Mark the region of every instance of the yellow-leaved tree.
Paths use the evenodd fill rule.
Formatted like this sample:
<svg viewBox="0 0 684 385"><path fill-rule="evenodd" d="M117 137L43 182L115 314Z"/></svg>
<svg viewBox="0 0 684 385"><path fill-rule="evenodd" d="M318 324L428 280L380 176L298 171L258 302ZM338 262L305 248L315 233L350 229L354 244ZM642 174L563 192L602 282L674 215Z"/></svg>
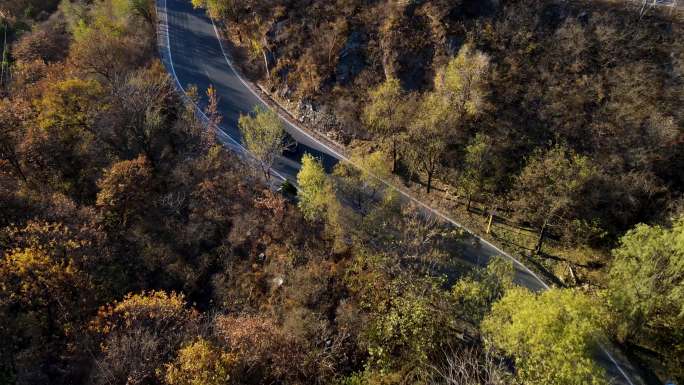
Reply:
<svg viewBox="0 0 684 385"><path fill-rule="evenodd" d="M413 111L414 102L402 88L399 80L395 78L390 78L385 81L369 92L369 100L363 111L363 118L364 124L385 141L389 143L392 160L392 172L396 172L401 145L405 141L408 122Z"/></svg>
<svg viewBox="0 0 684 385"><path fill-rule="evenodd" d="M200 337L198 340L182 348L179 352L175 361L166 365L166 373L165 377L166 381L169 385L220 385L230 383L231 376L230 375L231 368L236 362L235 354L225 352L215 346L210 342Z"/></svg>
<svg viewBox="0 0 684 385"><path fill-rule="evenodd" d="M260 106L256 106L253 112L253 116L248 115L244 115L239 118L239 126L242 136L243 142L246 148L260 163L266 178L270 176L270 171L277 157L289 146L286 142L286 136L283 123L277 114L272 110Z"/></svg>
<svg viewBox="0 0 684 385"><path fill-rule="evenodd" d="M320 161L309 154L305 154L302 159L302 165L297 177L297 182L299 187L298 198L298 206L307 220L312 221L323 219L330 202L331 197L334 197L334 192L332 184L329 180Z"/></svg>
<svg viewBox="0 0 684 385"><path fill-rule="evenodd" d="M647 347L660 354L668 370L668 375L677 380L684 380L684 215L679 215L669 227L640 224L625 234L620 240L619 246L613 250L614 259L609 273L608 292L608 303L613 311L617 337L621 340L634 342Z"/></svg>
<svg viewBox="0 0 684 385"><path fill-rule="evenodd" d="M506 292L502 299L494 304L490 313L482 322L482 330L485 337L485 341L514 359L516 375L523 384L566 385L606 384L607 380L602 368L598 366L594 356L601 336L605 320L605 315L595 299L574 289L550 289L539 294L533 293L523 288L514 288Z"/></svg>

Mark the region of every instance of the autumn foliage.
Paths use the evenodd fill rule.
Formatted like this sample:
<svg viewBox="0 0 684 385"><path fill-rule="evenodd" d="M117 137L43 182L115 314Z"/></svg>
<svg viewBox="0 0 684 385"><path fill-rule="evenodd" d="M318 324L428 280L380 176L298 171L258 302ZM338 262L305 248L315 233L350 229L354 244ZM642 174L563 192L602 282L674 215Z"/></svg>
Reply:
<svg viewBox="0 0 684 385"><path fill-rule="evenodd" d="M274 80L289 68L296 95L346 94L345 90L330 88L330 75L340 63L340 52L353 30L368 22L381 40L372 50L372 70L339 74L338 80L371 91L369 108L360 108L354 93L349 114L378 138L378 152L352 155L361 170L343 162L329 174L315 157L304 156L296 198L276 192L259 172L216 143L216 125L222 121L216 103L210 103L211 128L196 119L194 107L179 97L156 53L154 1L142 0L53 1L13 0L3 6L3 21L10 25L6 67L12 69L0 85L0 384L119 384L136 385L301 384L431 384L484 383L490 385L604 382L606 371L593 360L597 341L633 343L648 349L657 375L681 376L682 329L682 218L667 222L664 206L682 185L673 166L680 155L669 141L677 121L666 109L657 113L635 95L655 96L629 79L647 67L612 68L610 84L621 92L604 95L596 114L625 117L627 123L590 126L612 140L594 142L576 126L575 111L594 97L573 95L569 109L548 102L562 93L563 81L517 93L527 75L523 67L539 47L528 42L524 31L502 39L523 24L510 22L522 5L504 3L504 18L487 20L467 43L450 53L436 45L435 70L417 75L399 52L425 53L427 32L447 39L439 21L450 17L442 1L413 2L412 10L398 1L381 10L383 2L310 2L299 8L277 1L196 0L216 19L250 15L231 31L249 50L249 60ZM541 236L579 243L582 237L562 226L605 213L604 229L615 236L639 220L661 217L659 225L640 225L618 238L604 285L557 289L538 294L515 288L516 270L509 260L494 258L486 268L472 266L473 238L425 214L377 179L390 177L393 170L429 179L430 190L449 176L462 182L469 201L503 194L529 224L553 227ZM262 110L241 120L268 167L283 144L277 116ZM314 43L294 56L274 45L268 26L281 17L289 21L276 35L296 49L312 33ZM564 24L557 34L563 41L581 43L576 24ZM536 148L551 138L550 121L563 137L579 139ZM469 166L469 173L444 173L454 158ZM542 106L534 117L516 115L519 105ZM296 22L304 10L317 22L311 31ZM613 157L622 146L611 133L625 132L624 157ZM609 194L599 207L588 203L597 190ZM643 147L628 127L641 127L647 135ZM606 28L597 38L618 41L620 37ZM559 69L584 72L581 61ZM510 60L496 54L514 44ZM574 372L562 352L579 362ZM571 83L592 84L579 74ZM407 28L414 19L422 20L418 29ZM423 153L405 146L420 142ZM531 124L522 131L518 118ZM551 66L538 55L538 66ZM375 72L389 74L384 83ZM507 85L492 90L492 81Z"/></svg>

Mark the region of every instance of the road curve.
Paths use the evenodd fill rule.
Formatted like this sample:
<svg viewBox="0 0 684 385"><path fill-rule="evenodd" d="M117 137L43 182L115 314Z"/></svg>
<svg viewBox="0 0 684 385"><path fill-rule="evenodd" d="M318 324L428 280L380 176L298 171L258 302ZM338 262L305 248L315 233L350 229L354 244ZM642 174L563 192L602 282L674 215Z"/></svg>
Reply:
<svg viewBox="0 0 684 385"><path fill-rule="evenodd" d="M219 109L223 119L220 128L219 139L227 146L244 156L249 156L241 143L238 121L241 114L247 114L257 106L268 106L235 69L221 42L218 31L203 10L193 9L189 0L156 0L158 19L158 38L161 59L184 96L187 86L194 85L201 91L213 86L219 98ZM287 120L283 119L287 133L297 144L295 149L286 155L278 158L273 171L281 178L295 180L303 153L311 153L321 159L329 171L337 162L347 160L344 155ZM516 269L516 282L535 291L549 289L547 285L534 273L513 257L473 234L465 245L462 258L468 264L484 266L492 256L502 256L512 260ZM631 380L637 378L636 371L627 361L618 363L605 348L596 357L616 384L627 385L637 385ZM400 189L396 190L405 197L432 214L458 227L463 227L452 219L419 201ZM198 107L199 115L206 104L206 98L200 98Z"/></svg>

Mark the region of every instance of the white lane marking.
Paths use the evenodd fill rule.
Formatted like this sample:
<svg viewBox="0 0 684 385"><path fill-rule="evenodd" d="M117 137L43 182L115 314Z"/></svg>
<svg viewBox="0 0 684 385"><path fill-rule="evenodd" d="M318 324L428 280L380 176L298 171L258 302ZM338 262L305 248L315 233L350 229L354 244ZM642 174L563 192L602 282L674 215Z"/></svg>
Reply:
<svg viewBox="0 0 684 385"><path fill-rule="evenodd" d="M608 350L603 344L599 344L599 346L608 357L624 378L630 385L634 385L634 384L623 369L618 363Z"/></svg>
<svg viewBox="0 0 684 385"><path fill-rule="evenodd" d="M248 89L265 107L270 108L270 105L256 92L252 88L242 77L234 66L232 62L228 57L224 49L219 32L212 18L210 18L217 39L224 58L231 70L246 89ZM288 123L299 132L323 147L339 159L349 161L345 156L314 137L307 132L288 120L281 118Z"/></svg>
<svg viewBox="0 0 684 385"><path fill-rule="evenodd" d="M475 234L474 232L437 210L431 207L398 188L389 182L371 174L375 178L387 186L398 192L413 202L419 205L455 226L463 229L471 235L511 260L525 271L534 277L544 288L548 289L549 287L540 277L515 258L506 253L488 241ZM223 55L225 60L234 74L247 89L267 107L269 106L258 93L254 91L238 72L224 50L219 32L213 20L210 19L212 24ZM308 133L297 125L290 122L290 125L298 131L323 147L339 159L347 162L351 164L356 168L360 168L345 156Z"/></svg>
<svg viewBox="0 0 684 385"><path fill-rule="evenodd" d="M187 100L191 103L206 122L210 121L200 106L189 98L185 89L181 83L176 73L173 61L173 57L171 52L170 35L170 29L168 19L168 15L167 0L164 0L164 23L166 38L166 49L168 54L169 64L174 79L177 85ZM219 127L218 128L219 135L222 134L238 148L238 150L243 152L248 155L252 154L240 143ZM270 169L276 177L284 181L288 180L274 169Z"/></svg>
<svg viewBox="0 0 684 385"><path fill-rule="evenodd" d="M488 241L482 238L463 225L448 217L446 215L422 202L386 181L374 175L373 176L378 180L424 208L452 224L463 229L481 242L483 242L501 254L508 258L539 281L544 288L549 289L548 285L526 266L510 255ZM219 33L215 23L211 20L212 24L224 58L236 76L250 92L260 100L264 105L269 106L246 82L235 69L232 63L228 58L223 47ZM340 159L346 161L356 167L359 168L346 157L315 138L294 124L290 124L297 130L330 151ZM630 385L634 385L633 383L613 357L602 344L601 348L608 357L613 363L621 374ZM168 15L166 7L166 0L164 0L167 31L167 49L169 53L169 59L171 59L170 44L168 30ZM174 69L174 76L178 82ZM171 66L173 71L173 65L171 60ZM245 148L238 143L239 147Z"/></svg>

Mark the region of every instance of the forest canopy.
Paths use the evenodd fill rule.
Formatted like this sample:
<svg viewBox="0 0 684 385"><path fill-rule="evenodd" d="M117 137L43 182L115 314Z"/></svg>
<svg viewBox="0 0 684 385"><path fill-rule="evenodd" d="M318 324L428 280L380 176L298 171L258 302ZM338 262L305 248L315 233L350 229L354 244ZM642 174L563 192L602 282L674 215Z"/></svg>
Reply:
<svg viewBox="0 0 684 385"><path fill-rule="evenodd" d="M13 0L3 4L1 20L8 30L0 93L0 384L436 384L559 384L606 383L610 374L594 359L601 343L627 350L647 376L684 381L684 292L681 117L681 24L663 14L639 14L602 3L553 4L534 0L487 2L449 1L192 1L224 24L249 74L289 98L330 107L347 137L372 143L368 148L352 148L352 163L342 162L327 174L319 159L307 154L297 177L298 197L275 191L269 178L272 159L284 149L282 124L274 112L260 108L239 122L264 167L258 170L219 144L215 124L221 121L213 89L188 88L190 102L207 93L210 127L197 120L195 106L179 95L157 55L155 2L150 0L43 1ZM583 274L573 283L549 279L557 287L538 293L518 287L517 267L507 258L491 258L486 266L475 266L466 258L477 242L468 234L426 215L376 178L390 179L393 173L419 182L436 195L449 183L459 186L467 209L484 202L515 214L515 219L542 232L538 240L604 252L599 279Z"/></svg>

